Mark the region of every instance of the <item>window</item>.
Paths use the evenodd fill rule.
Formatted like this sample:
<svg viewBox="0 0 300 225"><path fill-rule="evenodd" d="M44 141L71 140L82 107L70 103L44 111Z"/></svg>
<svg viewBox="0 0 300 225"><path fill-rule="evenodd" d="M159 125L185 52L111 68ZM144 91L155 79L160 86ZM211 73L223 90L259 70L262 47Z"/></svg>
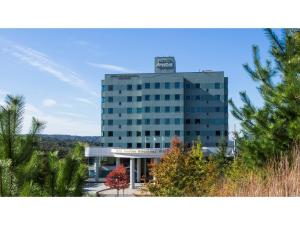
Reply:
<svg viewBox="0 0 300 225"><path fill-rule="evenodd" d="M207 124L206 127L209 128L209 124Z"/></svg>
<svg viewBox="0 0 300 225"><path fill-rule="evenodd" d="M195 135L198 136L200 136L200 131L195 131Z"/></svg>
<svg viewBox="0 0 300 225"><path fill-rule="evenodd" d="M146 131L145 132L145 136L150 136L150 131L148 130Z"/></svg>
<svg viewBox="0 0 300 225"><path fill-rule="evenodd" d="M108 120L108 125L113 125L113 120Z"/></svg>
<svg viewBox="0 0 300 225"><path fill-rule="evenodd" d="M145 83L144 85L145 89L150 89L150 83Z"/></svg>
<svg viewBox="0 0 300 225"><path fill-rule="evenodd" d="M175 89L179 89L180 87L180 82L175 82Z"/></svg>
<svg viewBox="0 0 300 225"><path fill-rule="evenodd" d="M104 97L102 97L102 101L100 102L105 103L106 102L106 98Z"/></svg>
<svg viewBox="0 0 300 225"><path fill-rule="evenodd" d="M160 87L160 83L155 83L155 89L159 89Z"/></svg>
<svg viewBox="0 0 300 225"><path fill-rule="evenodd" d="M158 130L155 131L155 136L160 136L160 131Z"/></svg>
<svg viewBox="0 0 300 225"><path fill-rule="evenodd" d="M119 90L119 94L122 94L122 92L123 91Z"/></svg>
<svg viewBox="0 0 300 225"><path fill-rule="evenodd" d="M155 148L160 148L160 143L155 143Z"/></svg>
<svg viewBox="0 0 300 225"><path fill-rule="evenodd" d="M165 95L165 100L170 100L170 95Z"/></svg>
<svg viewBox="0 0 300 225"><path fill-rule="evenodd" d="M127 125L132 125L132 119L128 119L127 121Z"/></svg>
<svg viewBox="0 0 300 225"><path fill-rule="evenodd" d="M150 107L145 107L145 113L149 113L150 111Z"/></svg>
<svg viewBox="0 0 300 225"><path fill-rule="evenodd" d="M142 148L142 143L137 143L137 147L136 145L137 148Z"/></svg>
<svg viewBox="0 0 300 225"><path fill-rule="evenodd" d="M120 103L119 101L119 105L122 105L121 101Z"/></svg>
<svg viewBox="0 0 300 225"><path fill-rule="evenodd" d="M144 121L145 125L149 125L150 123L150 119L144 119Z"/></svg>
<svg viewBox="0 0 300 225"><path fill-rule="evenodd" d="M228 136L228 131L226 129L224 132L224 136Z"/></svg>
<svg viewBox="0 0 300 225"><path fill-rule="evenodd" d="M190 124L191 122L191 120L190 119L186 119L185 122L186 124Z"/></svg>
<svg viewBox="0 0 300 225"><path fill-rule="evenodd" d="M108 137L112 137L113 135L113 131L108 131Z"/></svg>
<svg viewBox="0 0 300 225"><path fill-rule="evenodd" d="M113 91L113 85L108 85L108 91Z"/></svg>
<svg viewBox="0 0 300 225"><path fill-rule="evenodd" d="M215 89L220 89L220 83L215 83Z"/></svg>
<svg viewBox="0 0 300 225"><path fill-rule="evenodd" d="M127 96L127 102L132 102L132 96Z"/></svg>
<svg viewBox="0 0 300 225"><path fill-rule="evenodd" d="M155 119L155 125L160 125L160 119Z"/></svg>
<svg viewBox="0 0 300 225"><path fill-rule="evenodd" d="M168 106L165 107L165 112L170 112L170 107Z"/></svg>
<svg viewBox="0 0 300 225"><path fill-rule="evenodd" d="M127 108L127 113L130 114L132 113L132 108Z"/></svg>
<svg viewBox="0 0 300 225"><path fill-rule="evenodd" d="M142 108L137 108L137 113L142 113Z"/></svg>
<svg viewBox="0 0 300 225"><path fill-rule="evenodd" d="M141 90L142 89L142 85L140 84L137 85L137 90Z"/></svg>
<svg viewBox="0 0 300 225"><path fill-rule="evenodd" d="M155 107L155 113L159 113L160 111L160 107Z"/></svg>
<svg viewBox="0 0 300 225"><path fill-rule="evenodd" d="M150 148L150 143L146 143L146 148Z"/></svg>
<svg viewBox="0 0 300 225"><path fill-rule="evenodd" d="M113 102L113 97L111 96L109 97L108 98L108 102Z"/></svg>
<svg viewBox="0 0 300 225"><path fill-rule="evenodd" d="M180 131L179 130L175 130L175 134L176 136L180 136Z"/></svg>
<svg viewBox="0 0 300 225"><path fill-rule="evenodd" d="M131 137L132 135L132 131L127 131L127 137Z"/></svg>
<svg viewBox="0 0 300 225"><path fill-rule="evenodd" d="M120 141L122 139L120 135L118 138Z"/></svg>
<svg viewBox="0 0 300 225"><path fill-rule="evenodd" d="M175 94L175 100L180 100L180 95L179 94Z"/></svg>
<svg viewBox="0 0 300 225"><path fill-rule="evenodd" d="M137 125L141 125L142 124L142 120L141 119L137 119L136 122Z"/></svg>
<svg viewBox="0 0 300 225"><path fill-rule="evenodd" d="M142 97L141 96L137 96L137 102L141 102L142 101Z"/></svg>
<svg viewBox="0 0 300 225"><path fill-rule="evenodd" d="M185 134L186 136L190 136L191 134L191 132L190 131L186 131Z"/></svg>
<svg viewBox="0 0 300 225"><path fill-rule="evenodd" d="M165 144L165 148L170 148L170 143L165 143L164 146Z"/></svg>
<svg viewBox="0 0 300 225"><path fill-rule="evenodd" d="M206 139L209 140L209 136L206 136Z"/></svg>
<svg viewBox="0 0 300 225"><path fill-rule="evenodd" d="M200 83L196 83L195 86L196 88L200 89Z"/></svg>
<svg viewBox="0 0 300 225"><path fill-rule="evenodd" d="M119 113L119 117L121 117L121 113Z"/></svg>
<svg viewBox="0 0 300 225"><path fill-rule="evenodd" d="M171 119L168 118L164 119L164 123L165 125L169 125L170 124L170 120Z"/></svg>
<svg viewBox="0 0 300 225"><path fill-rule="evenodd" d="M113 108L108 108L108 113L111 114L113 113Z"/></svg>
<svg viewBox="0 0 300 225"><path fill-rule="evenodd" d="M170 84L171 83L167 82L165 84L165 89L170 89Z"/></svg>
<svg viewBox="0 0 300 225"><path fill-rule="evenodd" d="M136 131L136 136L139 137L141 136L141 131Z"/></svg>
<svg viewBox="0 0 300 225"><path fill-rule="evenodd" d="M185 88L190 89L191 88L191 84L187 83L186 85L185 83Z"/></svg>
<svg viewBox="0 0 300 225"><path fill-rule="evenodd" d="M215 136L221 136L221 131L219 130L217 130L215 134L217 135Z"/></svg>
<svg viewBox="0 0 300 225"><path fill-rule="evenodd" d="M185 99L187 100L191 100L191 96L186 96Z"/></svg>
<svg viewBox="0 0 300 225"><path fill-rule="evenodd" d="M196 100L200 101L200 95L196 95L195 97L195 101Z"/></svg>
<svg viewBox="0 0 300 225"><path fill-rule="evenodd" d="M176 106L175 108L175 112L180 112L180 106Z"/></svg>
<svg viewBox="0 0 300 225"><path fill-rule="evenodd" d="M175 118L175 123L176 125L180 124L180 118Z"/></svg>
<svg viewBox="0 0 300 225"><path fill-rule="evenodd" d="M127 85L127 90L132 90L132 85Z"/></svg>
<svg viewBox="0 0 300 225"><path fill-rule="evenodd" d="M200 124L200 119L195 119L195 124Z"/></svg>
<svg viewBox="0 0 300 225"><path fill-rule="evenodd" d="M113 147L113 143L108 143L108 147Z"/></svg>
<svg viewBox="0 0 300 225"><path fill-rule="evenodd" d="M118 126L120 130L122 127L120 124L119 126Z"/></svg>
<svg viewBox="0 0 300 225"><path fill-rule="evenodd" d="M155 100L158 101L160 100L160 95L155 95Z"/></svg>
<svg viewBox="0 0 300 225"><path fill-rule="evenodd" d="M170 136L170 130L165 130L165 136L168 137Z"/></svg>
<svg viewBox="0 0 300 225"><path fill-rule="evenodd" d="M127 148L132 148L132 143L127 143Z"/></svg>
<svg viewBox="0 0 300 225"><path fill-rule="evenodd" d="M221 100L221 96L220 95L216 95L215 98L217 100Z"/></svg>
<svg viewBox="0 0 300 225"><path fill-rule="evenodd" d="M150 101L150 95L145 95L145 101Z"/></svg>

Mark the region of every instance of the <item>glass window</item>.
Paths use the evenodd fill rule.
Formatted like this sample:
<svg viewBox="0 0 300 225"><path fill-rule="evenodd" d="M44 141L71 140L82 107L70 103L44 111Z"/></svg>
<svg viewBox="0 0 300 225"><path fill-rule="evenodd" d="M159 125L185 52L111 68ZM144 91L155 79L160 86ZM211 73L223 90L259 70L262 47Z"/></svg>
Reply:
<svg viewBox="0 0 300 225"><path fill-rule="evenodd" d="M155 131L155 136L160 136L160 131L158 130Z"/></svg>
<svg viewBox="0 0 300 225"><path fill-rule="evenodd" d="M175 94L175 100L180 100L180 95L179 94Z"/></svg>
<svg viewBox="0 0 300 225"><path fill-rule="evenodd" d="M215 111L218 112L220 112L220 107L215 107Z"/></svg>
<svg viewBox="0 0 300 225"><path fill-rule="evenodd" d="M111 96L109 97L108 98L108 102L113 102L113 97Z"/></svg>
<svg viewBox="0 0 300 225"><path fill-rule="evenodd" d="M200 136L200 131L195 131L196 136Z"/></svg>
<svg viewBox="0 0 300 225"><path fill-rule="evenodd" d="M170 112L170 107L168 106L165 107L165 112Z"/></svg>
<svg viewBox="0 0 300 225"><path fill-rule="evenodd" d="M127 131L127 137L131 137L132 135L132 131Z"/></svg>
<svg viewBox="0 0 300 225"><path fill-rule="evenodd" d="M190 124L191 122L191 120L190 119L186 119L185 122L186 124Z"/></svg>
<svg viewBox="0 0 300 225"><path fill-rule="evenodd" d="M155 148L160 148L160 143L155 143Z"/></svg>
<svg viewBox="0 0 300 225"><path fill-rule="evenodd" d="M175 123L176 125L180 124L180 118L175 118Z"/></svg>
<svg viewBox="0 0 300 225"><path fill-rule="evenodd" d="M142 108L137 108L137 113L142 113Z"/></svg>
<svg viewBox="0 0 300 225"><path fill-rule="evenodd" d="M142 89L142 85L140 84L137 85L137 90L141 90Z"/></svg>
<svg viewBox="0 0 300 225"><path fill-rule="evenodd" d="M137 102L141 102L142 101L142 97L141 96L137 96Z"/></svg>
<svg viewBox="0 0 300 225"><path fill-rule="evenodd" d="M127 85L127 90L132 90L132 85L130 84L131 85Z"/></svg>
<svg viewBox="0 0 300 225"><path fill-rule="evenodd" d="M136 122L137 125L141 125L142 124L142 120L141 119L137 119Z"/></svg>
<svg viewBox="0 0 300 225"><path fill-rule="evenodd" d="M113 113L113 108L108 108L108 113L111 114Z"/></svg>
<svg viewBox="0 0 300 225"><path fill-rule="evenodd" d="M185 96L186 101L187 100L191 100L191 96L187 95L189 96Z"/></svg>
<svg viewBox="0 0 300 225"><path fill-rule="evenodd" d="M150 143L146 143L146 148L150 148Z"/></svg>
<svg viewBox="0 0 300 225"><path fill-rule="evenodd" d="M106 102L106 98L104 97L102 97L102 101L100 102L105 103Z"/></svg>
<svg viewBox="0 0 300 225"><path fill-rule="evenodd" d="M175 112L180 112L180 106L176 106L175 108Z"/></svg>
<svg viewBox="0 0 300 225"><path fill-rule="evenodd" d="M160 95L155 95L155 100L158 101L160 100Z"/></svg>
<svg viewBox="0 0 300 225"><path fill-rule="evenodd" d="M148 130L146 131L145 132L145 136L150 136L150 131Z"/></svg>
<svg viewBox="0 0 300 225"><path fill-rule="evenodd" d="M136 131L136 135L137 137L141 136L141 131Z"/></svg>
<svg viewBox="0 0 300 225"><path fill-rule="evenodd" d="M219 95L217 95L215 96L216 100L221 100L221 96Z"/></svg>
<svg viewBox="0 0 300 225"><path fill-rule="evenodd" d="M200 83L196 83L195 86L195 87L199 89L200 87Z"/></svg>
<svg viewBox="0 0 300 225"><path fill-rule="evenodd" d="M144 123L147 125L151 124L150 123L150 119L144 119Z"/></svg>
<svg viewBox="0 0 300 225"><path fill-rule="evenodd" d="M150 111L150 107L145 107L145 113L149 113Z"/></svg>
<svg viewBox="0 0 300 225"><path fill-rule="evenodd" d="M113 85L108 85L108 91L113 91Z"/></svg>
<svg viewBox="0 0 300 225"><path fill-rule="evenodd" d="M155 112L158 113L160 112L160 107L155 107Z"/></svg>
<svg viewBox="0 0 300 225"><path fill-rule="evenodd" d="M108 120L108 125L113 125L113 120Z"/></svg>
<svg viewBox="0 0 300 225"><path fill-rule="evenodd" d="M195 124L200 124L200 119L195 119Z"/></svg>
<svg viewBox="0 0 300 225"><path fill-rule="evenodd" d="M216 136L220 136L221 135L221 131L219 130L216 131Z"/></svg>
<svg viewBox="0 0 300 225"><path fill-rule="evenodd" d="M186 131L185 134L186 136L190 136L191 134L191 132L190 131Z"/></svg>
<svg viewBox="0 0 300 225"><path fill-rule="evenodd" d="M175 134L176 136L180 136L180 130L175 130Z"/></svg>
<svg viewBox="0 0 300 225"><path fill-rule="evenodd" d="M165 148L170 148L170 143L165 143L164 146L165 144Z"/></svg>
<svg viewBox="0 0 300 225"><path fill-rule="evenodd" d="M171 133L170 130L165 130L165 136L168 137L169 137Z"/></svg>
<svg viewBox="0 0 300 225"><path fill-rule="evenodd" d="M145 99L146 101L150 101L150 95L145 95Z"/></svg>
<svg viewBox="0 0 300 225"><path fill-rule="evenodd" d="M155 125L159 125L160 123L160 119L155 119Z"/></svg>
<svg viewBox="0 0 300 225"><path fill-rule="evenodd" d="M185 83L185 88L187 88L187 89L191 88L191 84L187 83L186 85Z"/></svg>
<svg viewBox="0 0 300 225"><path fill-rule="evenodd" d="M170 100L170 95L165 95L165 100Z"/></svg>
<svg viewBox="0 0 300 225"><path fill-rule="evenodd" d="M215 89L220 89L220 83L215 83Z"/></svg>
<svg viewBox="0 0 300 225"><path fill-rule="evenodd" d="M128 119L127 121L127 125L132 125L132 119Z"/></svg>
<svg viewBox="0 0 300 225"><path fill-rule="evenodd" d="M200 100L200 95L196 95L195 98L195 100Z"/></svg>
<svg viewBox="0 0 300 225"><path fill-rule="evenodd" d="M180 87L180 82L175 82L175 89L179 89Z"/></svg>
<svg viewBox="0 0 300 225"><path fill-rule="evenodd" d="M132 148L132 143L127 143L127 148Z"/></svg>
<svg viewBox="0 0 300 225"><path fill-rule="evenodd" d="M108 147L113 147L113 143L108 143Z"/></svg>
<svg viewBox="0 0 300 225"><path fill-rule="evenodd" d="M132 108L127 108L127 113L130 114L132 113Z"/></svg>
<svg viewBox="0 0 300 225"><path fill-rule="evenodd" d="M137 148L142 148L142 143L137 143Z"/></svg>
<svg viewBox="0 0 300 225"><path fill-rule="evenodd" d="M167 118L165 119L164 120L164 124L166 125L170 124L170 120L171 119Z"/></svg>
<svg viewBox="0 0 300 225"><path fill-rule="evenodd" d="M145 89L150 89L150 83L145 83L144 85Z"/></svg>
<svg viewBox="0 0 300 225"><path fill-rule="evenodd" d="M165 89L170 89L170 84L171 83L167 82L165 84Z"/></svg>
<svg viewBox="0 0 300 225"><path fill-rule="evenodd" d="M155 83L155 89L159 89L160 87L160 83L156 82L158 83Z"/></svg>
<svg viewBox="0 0 300 225"><path fill-rule="evenodd" d="M132 102L132 96L127 96L127 102Z"/></svg>
<svg viewBox="0 0 300 225"><path fill-rule="evenodd" d="M112 137L113 135L113 131L108 131L108 137Z"/></svg>

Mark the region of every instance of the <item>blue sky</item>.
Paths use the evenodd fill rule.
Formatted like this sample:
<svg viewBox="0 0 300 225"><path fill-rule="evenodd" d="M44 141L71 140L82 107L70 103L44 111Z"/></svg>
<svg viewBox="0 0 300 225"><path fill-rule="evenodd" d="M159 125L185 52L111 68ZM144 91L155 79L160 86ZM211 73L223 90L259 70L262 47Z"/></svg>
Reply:
<svg viewBox="0 0 300 225"><path fill-rule="evenodd" d="M106 73L143 72L154 72L154 56L174 56L176 60L177 71L188 72L203 70L211 70L224 71L229 80L229 98L232 98L237 105L241 105L238 92L245 89L257 107L262 103L254 83L242 68L242 64L248 62L252 65L252 45L256 44L260 47L262 60L269 56L269 43L262 29L258 29L0 29L0 101L2 105L5 94L19 94L24 95L26 102L26 112L24 124L24 132L28 131L31 117L35 116L47 122L47 126L44 133L55 134L90 135L100 135L100 91L101 81ZM231 132L235 123L238 127L238 121L234 120L230 114L229 124Z"/></svg>

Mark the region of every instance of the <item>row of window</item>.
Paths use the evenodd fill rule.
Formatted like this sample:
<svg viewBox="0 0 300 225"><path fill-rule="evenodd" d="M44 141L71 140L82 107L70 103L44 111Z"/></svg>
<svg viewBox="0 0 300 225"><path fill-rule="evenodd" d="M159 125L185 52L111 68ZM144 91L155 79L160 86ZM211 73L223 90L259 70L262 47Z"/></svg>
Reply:
<svg viewBox="0 0 300 225"><path fill-rule="evenodd" d="M127 84L125 89L128 91L134 90L151 89L160 89L162 88L167 89L176 88L174 89L179 89L183 87L183 83L179 82L157 82L153 83L147 82L148 83L134 85L130 84ZM188 89L193 88L199 88L197 89L203 88L207 89L208 88L215 89L219 89L224 87L223 83L202 83L204 84L196 83L186 83L185 82L184 87ZM102 87L103 91L114 91L115 89L114 85L103 85ZM117 90L120 88L119 86Z"/></svg>
<svg viewBox="0 0 300 225"><path fill-rule="evenodd" d="M209 135L212 136L214 136L213 135L218 137L222 135L222 133L220 130L210 131L202 131L204 132L196 131L185 131L183 134L183 131L177 130L173 131L167 130L163 131L157 130L154 131L146 130L143 132L144 134L144 136L148 137L153 136L158 137L162 136L166 137L170 137L173 135L178 136L182 135L189 136L197 136L204 135L208 137L207 139L209 139ZM106 131L102 133L104 137L110 137L119 136L119 140L123 139L122 138L119 132L110 131ZM131 137L135 136L136 137L140 137L142 136L142 131L127 131L126 134L127 137ZM228 136L228 131L224 131L224 136Z"/></svg>
<svg viewBox="0 0 300 225"><path fill-rule="evenodd" d="M161 95L157 95L144 95L143 97L141 96L127 96L126 101L129 102L142 102L142 100L145 101L158 101L165 100L163 101L177 100L175 101L181 100L181 95L179 94L169 95L171 94ZM193 96L187 95L189 96L185 96L185 100L192 101L197 101L206 100L204 101L213 100L221 100L221 95L191 95ZM106 103L107 102L111 103L114 102L114 98L113 96L109 96L107 97L102 97L102 103ZM121 101L117 100L119 101L119 105L121 105Z"/></svg>
<svg viewBox="0 0 300 225"><path fill-rule="evenodd" d="M125 108L103 108L102 110L102 114L108 114L119 113L120 118L121 117L121 113L125 113L129 114L136 113L152 113L150 112L158 113L163 112L167 113L172 112L182 112L182 107L178 106L171 107L169 106L163 107L155 106L157 107L153 107L145 106L147 107L139 108L130 108L130 107L123 109ZM165 109L164 110L164 111L161 110Z"/></svg>
<svg viewBox="0 0 300 225"><path fill-rule="evenodd" d="M145 148L161 148L161 143L145 143ZM127 147L128 149L135 148L142 148L142 143L136 143L134 147L133 143L127 143ZM168 142L163 144L164 148L170 148L170 143ZM107 147L114 147L114 144L113 143L109 143L108 142ZM117 147L116 145L115 147Z"/></svg>

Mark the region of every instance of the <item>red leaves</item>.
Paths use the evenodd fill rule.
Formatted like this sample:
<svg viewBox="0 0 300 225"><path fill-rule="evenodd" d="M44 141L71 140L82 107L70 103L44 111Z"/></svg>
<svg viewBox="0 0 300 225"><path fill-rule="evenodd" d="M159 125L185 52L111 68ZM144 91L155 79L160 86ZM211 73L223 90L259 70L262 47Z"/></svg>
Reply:
<svg viewBox="0 0 300 225"><path fill-rule="evenodd" d="M106 176L105 181L105 185L113 189L117 189L118 190L128 188L129 184L129 177L126 171L126 168L122 165L120 165L118 166Z"/></svg>

